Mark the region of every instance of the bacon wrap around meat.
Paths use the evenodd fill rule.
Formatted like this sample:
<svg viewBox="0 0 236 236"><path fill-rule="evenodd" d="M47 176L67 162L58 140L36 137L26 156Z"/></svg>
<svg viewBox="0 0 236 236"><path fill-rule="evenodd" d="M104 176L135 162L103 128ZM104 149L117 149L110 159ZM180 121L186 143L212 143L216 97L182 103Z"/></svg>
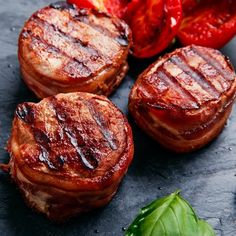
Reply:
<svg viewBox="0 0 236 236"><path fill-rule="evenodd" d="M8 148L11 158L9 163L11 176L18 185L22 192L28 204L32 207L45 214L50 218L57 221L64 220L79 213L86 212L99 207L106 205L114 195L133 158L133 142L131 129L124 115L105 97L86 93L77 92L75 93L61 94L44 99L38 103L25 103L18 105L15 114L11 136L8 143Z"/></svg>
<svg viewBox="0 0 236 236"><path fill-rule="evenodd" d="M228 58L224 56L217 50L192 45L187 47L178 49L160 59L143 72L139 77L131 91L129 103L129 109L138 125L161 144L165 147L176 152L188 152L202 147L208 143L218 135L223 128L230 114L235 97L236 83L234 69Z"/></svg>
<svg viewBox="0 0 236 236"><path fill-rule="evenodd" d="M117 18L112 17L104 13L93 10L85 9L79 9L75 6L63 2L59 2L46 7L33 14L25 24L19 37L19 47L18 54L22 75L25 82L32 91L40 98L46 97L60 93L77 92L88 92L97 94L108 95L117 87L125 76L128 69L127 57L131 41L131 32L127 24L123 21Z"/></svg>

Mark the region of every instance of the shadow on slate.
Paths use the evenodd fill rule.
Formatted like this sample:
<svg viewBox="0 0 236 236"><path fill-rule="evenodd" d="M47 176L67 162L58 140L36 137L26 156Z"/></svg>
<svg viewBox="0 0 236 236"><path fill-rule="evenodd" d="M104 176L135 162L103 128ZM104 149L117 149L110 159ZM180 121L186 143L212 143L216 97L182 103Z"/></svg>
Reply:
<svg viewBox="0 0 236 236"><path fill-rule="evenodd" d="M87 214L72 219L64 224L54 224L41 215L27 207L16 186L5 173L0 172L0 236L6 236L42 236L87 236L94 235L115 236L124 235L123 227L127 228L141 207L155 199L171 193L180 188L184 197L193 205L200 217L212 222L218 235L232 236L236 235L236 148L236 111L235 108L228 123L220 136L206 147L194 153L182 155L173 154L165 150L138 128L128 113L127 107L129 91L140 73L150 64L155 61L158 57L145 60L134 59L129 57L130 70L126 78L110 98L127 116L133 128L135 147L135 153L134 160L117 193L109 205L103 208ZM6 1L0 0L0 25L1 29L0 42L0 156L0 162L7 163L9 158L5 148L10 133L12 120L17 104L26 101L38 101L21 80L17 56L17 42L18 34L25 20L36 10L50 3L48 0L10 0ZM236 66L236 38L221 50L229 56L234 66ZM172 51L173 47L167 50Z"/></svg>

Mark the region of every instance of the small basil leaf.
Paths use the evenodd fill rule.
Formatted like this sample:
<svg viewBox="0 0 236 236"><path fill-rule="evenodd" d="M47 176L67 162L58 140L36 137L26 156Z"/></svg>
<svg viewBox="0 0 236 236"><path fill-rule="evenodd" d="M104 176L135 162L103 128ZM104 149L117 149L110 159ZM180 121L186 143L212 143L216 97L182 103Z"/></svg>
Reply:
<svg viewBox="0 0 236 236"><path fill-rule="evenodd" d="M203 221L199 220L195 212L188 202L183 199L179 194L179 191L178 191L168 196L152 202L152 203L141 209L139 214L134 221L130 226L127 231L125 235L128 236L191 236L215 236L214 232L210 225Z"/></svg>
<svg viewBox="0 0 236 236"><path fill-rule="evenodd" d="M202 236L215 236L215 234L212 228L206 221L201 220L200 219L198 223L199 227L199 235Z"/></svg>

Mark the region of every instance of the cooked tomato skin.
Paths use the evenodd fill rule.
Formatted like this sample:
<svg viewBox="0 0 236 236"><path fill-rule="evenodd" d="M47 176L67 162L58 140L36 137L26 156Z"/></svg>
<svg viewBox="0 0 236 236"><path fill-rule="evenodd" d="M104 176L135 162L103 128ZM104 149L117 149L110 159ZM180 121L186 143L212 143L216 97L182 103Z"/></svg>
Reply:
<svg viewBox="0 0 236 236"><path fill-rule="evenodd" d="M127 7L130 1L131 3L131 0L104 0L104 5L108 13L110 13L112 15L116 16L120 18L123 18L127 9Z"/></svg>
<svg viewBox="0 0 236 236"><path fill-rule="evenodd" d="M128 5L127 9L125 19L129 25L132 31L133 35L133 40L134 44L132 52L135 57L142 58L146 58L154 56L164 50L169 45L176 35L181 22L182 16L182 9L181 0L146 0L145 2L142 0L134 0Z"/></svg>
<svg viewBox="0 0 236 236"><path fill-rule="evenodd" d="M96 8L99 1L95 0L67 0L68 3L74 4L80 7L85 8Z"/></svg>
<svg viewBox="0 0 236 236"><path fill-rule="evenodd" d="M90 8L97 9L103 11L120 18L123 18L124 15L128 4L131 1L129 0L67 0L68 3L74 4L78 6L79 7Z"/></svg>
<svg viewBox="0 0 236 236"><path fill-rule="evenodd" d="M217 0L215 1L211 0L206 1L200 1L200 3L185 16L182 22L178 33L178 37L180 41L183 45L187 45L194 44L203 46L207 47L218 48L222 47L236 35L236 5L234 0Z"/></svg>
<svg viewBox="0 0 236 236"><path fill-rule="evenodd" d="M199 0L182 0L182 6L184 15L192 10L196 7L199 2Z"/></svg>

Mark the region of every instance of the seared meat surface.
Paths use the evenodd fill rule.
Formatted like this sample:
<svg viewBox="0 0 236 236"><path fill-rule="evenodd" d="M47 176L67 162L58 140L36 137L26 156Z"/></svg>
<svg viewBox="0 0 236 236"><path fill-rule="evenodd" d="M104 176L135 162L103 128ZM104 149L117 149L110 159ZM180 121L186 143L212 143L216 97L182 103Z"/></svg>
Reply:
<svg viewBox="0 0 236 236"><path fill-rule="evenodd" d="M131 129L126 119L120 111L105 97L86 93L77 92L73 93L61 94L47 98L36 104L32 103L25 103L18 105L13 123L12 132L8 144L8 150L11 156L9 164L12 178L17 183L23 194L28 204L32 207L45 214L50 218L57 221L64 220L71 216L103 206L109 202L115 193L121 180L125 174L130 164L133 157L133 142Z"/></svg>
<svg viewBox="0 0 236 236"><path fill-rule="evenodd" d="M93 10L83 9L79 9L75 6L63 2L59 2L46 7L33 14L25 24L19 37L19 46L18 55L22 74L24 80L30 89L40 98L61 93L82 91L99 94L108 95L116 88L125 76L128 69L128 65L126 61L131 41L131 33L127 24L121 20Z"/></svg>
<svg viewBox="0 0 236 236"><path fill-rule="evenodd" d="M192 45L187 47L178 49L160 59L141 74L135 84L130 95L129 108L139 126L165 147L176 152L188 152L202 147L218 135L223 128L226 121L230 114L235 97L236 83L234 70L228 59L216 50Z"/></svg>

